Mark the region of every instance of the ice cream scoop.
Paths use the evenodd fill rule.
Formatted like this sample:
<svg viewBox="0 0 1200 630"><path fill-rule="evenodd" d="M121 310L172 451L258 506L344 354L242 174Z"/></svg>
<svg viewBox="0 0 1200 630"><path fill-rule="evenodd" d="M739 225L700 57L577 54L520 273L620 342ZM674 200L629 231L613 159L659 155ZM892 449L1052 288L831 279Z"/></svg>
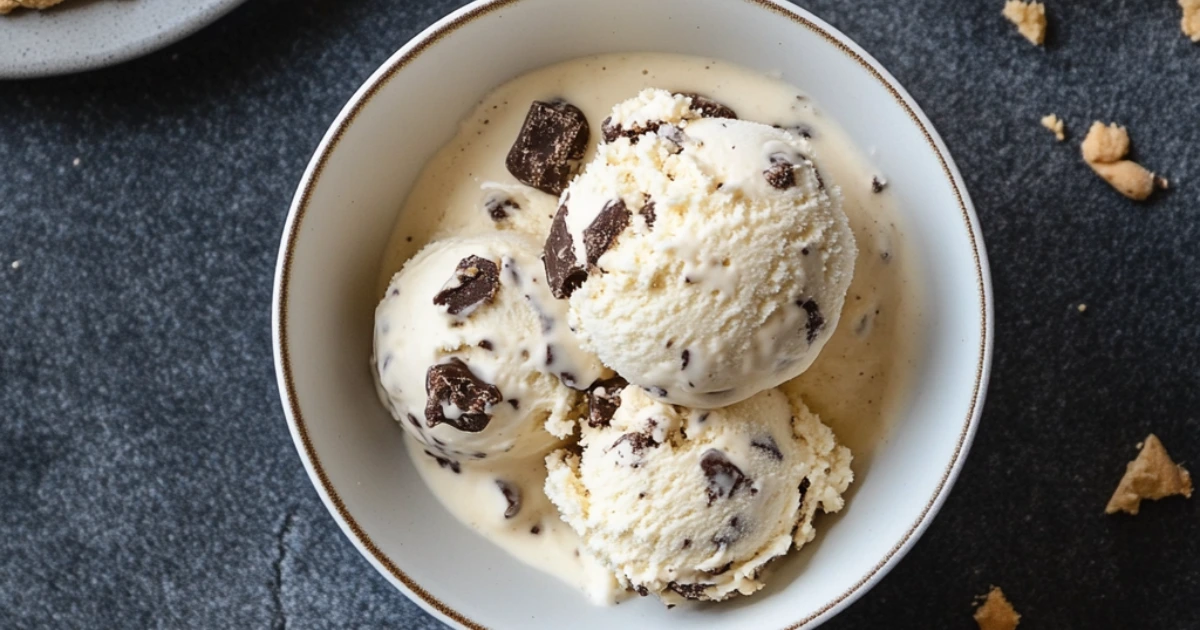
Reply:
<svg viewBox="0 0 1200 630"><path fill-rule="evenodd" d="M546 493L592 554L613 571L621 584L644 595L652 592L669 604L686 599L719 601L738 594L748 595L762 588L766 563L813 539L814 513L839 511L852 476L850 451L836 442L833 434L798 398L790 398L779 389L769 389L732 406L713 410L690 409L657 402L639 388L631 386L603 397L612 416L593 414L583 429L581 455L564 448L549 455Z"/></svg>
<svg viewBox="0 0 1200 630"><path fill-rule="evenodd" d="M807 140L771 126L729 118L733 111L702 97L646 89L636 98L617 105L603 125L604 139L594 158L564 192L544 248L547 279L555 296L569 301L569 321L585 347L618 373L664 402L711 409L736 402L797 376L810 365L837 326L858 253L836 189L821 175Z"/></svg>
<svg viewBox="0 0 1200 630"><path fill-rule="evenodd" d="M572 432L583 390L604 373L597 359L581 349L565 323L566 304L551 297L542 274L536 243L519 236L499 234L485 237L447 239L430 244L413 257L393 279L376 311L374 362L383 403L404 428L425 446L427 451L455 466L461 461L503 456L520 457L544 452Z"/></svg>

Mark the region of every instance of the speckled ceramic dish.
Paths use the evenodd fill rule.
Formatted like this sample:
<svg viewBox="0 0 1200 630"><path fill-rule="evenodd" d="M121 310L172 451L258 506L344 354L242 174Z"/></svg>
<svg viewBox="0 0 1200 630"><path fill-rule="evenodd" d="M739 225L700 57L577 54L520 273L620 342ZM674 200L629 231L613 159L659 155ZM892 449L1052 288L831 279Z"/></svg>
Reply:
<svg viewBox="0 0 1200 630"><path fill-rule="evenodd" d="M18 9L0 18L0 79L28 78L64 74L93 69L126 61L156 50L183 38L216 20L245 0L67 0L63 4L44 11Z"/></svg>
<svg viewBox="0 0 1200 630"><path fill-rule="evenodd" d="M898 82L860 47L815 16L780 0L480 0L439 21L401 48L361 86L330 127L299 184L282 236L272 309L275 359L283 406L300 457L329 512L365 558L397 588L440 619L458 628L576 628L767 629L811 628L832 617L878 582L916 542L944 501L965 459L981 413L992 353L992 293L986 255L975 213L955 164L927 118ZM926 332L920 359L913 364L911 399L874 455L845 510L824 527L817 541L783 562L762 593L720 605L667 607L647 597L610 607L595 607L568 585L523 564L456 521L427 489L404 451L403 432L378 402L369 367L379 268L393 224L417 175L483 95L502 83L531 70L588 54L657 51L715 58L777 75L811 95L886 175L912 251L923 254L917 271L926 290L920 300Z"/></svg>

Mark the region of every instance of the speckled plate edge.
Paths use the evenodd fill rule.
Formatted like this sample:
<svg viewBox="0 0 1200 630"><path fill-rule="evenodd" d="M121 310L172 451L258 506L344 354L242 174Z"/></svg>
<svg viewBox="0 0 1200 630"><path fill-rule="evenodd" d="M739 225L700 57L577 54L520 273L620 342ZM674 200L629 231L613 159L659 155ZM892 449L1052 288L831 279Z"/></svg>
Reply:
<svg viewBox="0 0 1200 630"><path fill-rule="evenodd" d="M310 196L332 152L360 110L391 77L446 36L474 20L522 0L478 0L442 18L408 42L371 75L347 103L321 141L300 182L284 228L277 265L272 308L273 350L282 404L294 442L312 482L335 520L365 558L423 609L453 627L485 630L484 626L442 602L406 574L374 542L355 520L329 479L311 441L295 391L288 342L288 319L286 310L294 249ZM823 38L878 80L915 124L937 157L957 202L970 243L977 281L981 334L972 395L951 461L926 506L898 543L871 570L847 590L807 616L787 626L784 630L815 628L854 602L885 576L916 543L944 503L965 462L981 416L991 369L994 338L994 314L991 274L980 226L963 180L944 143L918 105L894 77L868 53L835 28L805 10L778 0L741 0L788 19Z"/></svg>
<svg viewBox="0 0 1200 630"><path fill-rule="evenodd" d="M34 59L30 61L7 59L0 59L0 80L23 79L57 76L97 69L122 63L154 52L183 39L214 22L242 4L246 0L211 0L196 3L195 11L157 30L147 29L126 31L115 27L112 32L117 45L100 50L82 50L62 58L49 61ZM43 16L30 16L45 20L58 20L74 18L69 7L53 9ZM102 7L89 7L88 10L98 10Z"/></svg>

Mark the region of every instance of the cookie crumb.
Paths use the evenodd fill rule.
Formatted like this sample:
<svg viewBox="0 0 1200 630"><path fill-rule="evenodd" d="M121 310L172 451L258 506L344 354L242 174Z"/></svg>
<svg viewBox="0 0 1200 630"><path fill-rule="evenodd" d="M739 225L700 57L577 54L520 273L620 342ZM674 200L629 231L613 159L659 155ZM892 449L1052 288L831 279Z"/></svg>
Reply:
<svg viewBox="0 0 1200 630"><path fill-rule="evenodd" d="M1154 434L1150 434L1140 446L1140 451L1136 459L1128 464L1125 473L1107 505L1105 512L1111 514L1121 511L1134 515L1138 514L1140 504L1143 499L1156 500L1175 495L1180 495L1190 499L1192 492L1192 484L1189 472L1171 459L1162 443Z"/></svg>
<svg viewBox="0 0 1200 630"><path fill-rule="evenodd" d="M1047 23L1044 4L1040 2L1025 2L1021 0L1008 0L1002 12L1004 17L1017 26L1019 33L1032 43L1039 46L1044 44Z"/></svg>
<svg viewBox="0 0 1200 630"><path fill-rule="evenodd" d="M1079 303L1076 308L1079 313L1083 313L1087 310L1088 306L1084 303Z"/></svg>
<svg viewBox="0 0 1200 630"><path fill-rule="evenodd" d="M1065 140L1065 124L1063 120L1058 118L1056 114L1051 113L1041 119L1042 126L1054 133L1057 141L1061 142Z"/></svg>
<svg viewBox="0 0 1200 630"><path fill-rule="evenodd" d="M73 159L72 164L75 167L79 167L81 163L81 158L77 157Z"/></svg>
<svg viewBox="0 0 1200 630"><path fill-rule="evenodd" d="M981 630L1014 630L1018 625L1021 617L1006 598L999 587L992 586L983 604L976 609L974 618Z"/></svg>
<svg viewBox="0 0 1200 630"><path fill-rule="evenodd" d="M1179 0L1179 4L1182 9L1181 27L1184 34L1193 42L1200 42L1200 0Z"/></svg>
<svg viewBox="0 0 1200 630"><path fill-rule="evenodd" d="M22 265L22 261L20 260L14 260L11 264L11 268L15 270L19 269Z"/></svg>
<svg viewBox="0 0 1200 630"><path fill-rule="evenodd" d="M1120 193L1133 200L1144 200L1150 196L1155 189L1166 189L1170 183L1164 178L1157 176L1137 163L1130 160L1124 159L1129 150L1130 140L1126 128L1113 123L1107 126L1096 120L1081 145L1082 157L1090 167Z"/></svg>
<svg viewBox="0 0 1200 630"><path fill-rule="evenodd" d="M0 15L7 14L17 8L23 7L29 9L42 10L57 5L65 0L0 0Z"/></svg>

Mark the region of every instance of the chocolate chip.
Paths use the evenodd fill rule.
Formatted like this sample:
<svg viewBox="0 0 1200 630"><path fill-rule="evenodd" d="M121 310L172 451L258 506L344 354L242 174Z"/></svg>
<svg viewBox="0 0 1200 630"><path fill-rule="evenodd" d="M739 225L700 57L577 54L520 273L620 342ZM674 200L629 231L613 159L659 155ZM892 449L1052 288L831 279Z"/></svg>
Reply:
<svg viewBox="0 0 1200 630"><path fill-rule="evenodd" d="M616 449L621 443L629 443L632 454L639 455L647 449L659 446L659 443L648 434L644 433L626 433L619 437L612 445L609 450Z"/></svg>
<svg viewBox="0 0 1200 630"><path fill-rule="evenodd" d="M541 533L541 529L540 525L533 525L535 526L531 527L530 532L533 535L538 535Z"/></svg>
<svg viewBox="0 0 1200 630"><path fill-rule="evenodd" d="M518 181L553 195L559 195L566 187L569 180L578 169L578 162L583 158L589 138L589 127L585 116L577 107L562 101L550 103L535 101L531 105L527 116L515 142L507 155L506 168Z"/></svg>
<svg viewBox="0 0 1200 630"><path fill-rule="evenodd" d="M544 248L543 262L549 287L555 298L566 299L587 279L587 271L579 265L574 252L573 240L566 224L568 208L564 202L559 208L553 220Z"/></svg>
<svg viewBox="0 0 1200 630"><path fill-rule="evenodd" d="M617 199L608 202L588 227L583 231L583 238L587 261L589 267L596 265L599 258L613 246L621 232L629 225L631 214L622 199Z"/></svg>
<svg viewBox="0 0 1200 630"><path fill-rule="evenodd" d="M701 600L705 599L704 594L705 590L712 585L704 584L682 584L672 581L668 583L667 588L673 591L687 599L692 600Z"/></svg>
<svg viewBox="0 0 1200 630"><path fill-rule="evenodd" d="M682 544L682 549L688 549L691 545L693 540L689 539L685 539Z"/></svg>
<svg viewBox="0 0 1200 630"><path fill-rule="evenodd" d="M632 125L627 127L614 123L610 115L602 123L602 132L605 142L612 142L621 137L629 138L634 144L644 133L652 133L657 131L663 123L660 121L649 121L640 125Z"/></svg>
<svg viewBox="0 0 1200 630"><path fill-rule="evenodd" d="M806 496L808 490L809 490L811 483L808 478L804 478L800 483L798 488L799 492L799 502L802 506Z"/></svg>
<svg viewBox="0 0 1200 630"><path fill-rule="evenodd" d="M520 512L522 505L520 488L514 484L497 478L496 483L508 504L504 514L505 519L510 519L516 516Z"/></svg>
<svg viewBox="0 0 1200 630"><path fill-rule="evenodd" d="M682 364L681 370L686 370L690 362L690 350L684 349L681 356Z"/></svg>
<svg viewBox="0 0 1200 630"><path fill-rule="evenodd" d="M775 154L770 157L771 166L762 172L769 184L776 189L783 190L789 189L795 185L795 176L793 163L781 154Z"/></svg>
<svg viewBox="0 0 1200 630"><path fill-rule="evenodd" d="M871 188L872 192L877 194L882 192L887 186L887 181L877 176L872 178Z"/></svg>
<svg viewBox="0 0 1200 630"><path fill-rule="evenodd" d="M815 135L812 127L806 124L800 123L792 125L773 125L774 128L786 131L795 136L810 139Z"/></svg>
<svg viewBox="0 0 1200 630"><path fill-rule="evenodd" d="M751 482L741 470L727 456L724 452L716 449L709 449L703 453L700 462L700 466L707 480L707 494L709 507L717 499L732 498L737 491L744 486L749 486Z"/></svg>
<svg viewBox="0 0 1200 630"><path fill-rule="evenodd" d="M515 409L513 410L519 409L519 400L515 398L511 398L513 399L509 399L505 402L507 402Z"/></svg>
<svg viewBox="0 0 1200 630"><path fill-rule="evenodd" d="M640 596L644 597L649 594L648 588L643 585L639 585L634 589Z"/></svg>
<svg viewBox="0 0 1200 630"><path fill-rule="evenodd" d="M491 303L499 288L499 269L494 261L472 255L461 260L456 268L454 276L432 300L435 305L447 307L447 311L452 315L470 316L479 305Z"/></svg>
<svg viewBox="0 0 1200 630"><path fill-rule="evenodd" d="M462 432L480 432L486 428L491 419L488 409L503 399L498 388L479 379L461 359L451 358L448 362L430 367L426 379L426 388L428 399L425 411L427 426L431 428L444 423ZM458 409L460 413L456 418L449 418L444 414L447 406Z"/></svg>
<svg viewBox="0 0 1200 630"><path fill-rule="evenodd" d="M461 467L459 462L440 456L428 450L424 450L425 454L436 460L440 468L446 469L450 469L453 473L457 474L461 473Z"/></svg>
<svg viewBox="0 0 1200 630"><path fill-rule="evenodd" d="M509 217L510 212L520 210L520 205L514 200L506 195L491 195L485 201L484 208L493 221L499 222Z"/></svg>
<svg viewBox="0 0 1200 630"><path fill-rule="evenodd" d="M652 386L643 389L652 395L661 398L666 397L668 393L666 389L656 386Z"/></svg>
<svg viewBox="0 0 1200 630"><path fill-rule="evenodd" d="M589 412L587 422L589 426L594 428L607 427L621 402L620 393L628 383L618 375L614 377L597 381L588 391L588 400Z"/></svg>
<svg viewBox="0 0 1200 630"><path fill-rule="evenodd" d="M778 445L772 436L768 434L764 436L756 438L751 441L751 446L765 452L773 459L778 461L782 461L783 455Z"/></svg>
<svg viewBox="0 0 1200 630"><path fill-rule="evenodd" d="M738 117L735 111L723 104L717 101L695 93L685 92L681 92L680 95L691 98L691 108L697 112L701 117L710 118L718 118L737 119Z"/></svg>
<svg viewBox="0 0 1200 630"><path fill-rule="evenodd" d="M548 366L553 365L555 358L552 345L547 345L546 349L545 358L545 365Z"/></svg>
<svg viewBox="0 0 1200 630"><path fill-rule="evenodd" d="M802 298L795 303L807 312L806 331L806 337L809 344L812 344L824 327L825 321L818 304L812 298Z"/></svg>
<svg viewBox="0 0 1200 630"><path fill-rule="evenodd" d="M652 229L656 220L656 203L652 200L647 200L639 211L639 213L644 219L646 221L647 227Z"/></svg>
<svg viewBox="0 0 1200 630"><path fill-rule="evenodd" d="M485 350L490 351L494 349L494 345L491 341L484 339L486 340L481 340L478 344L479 347Z"/></svg>

